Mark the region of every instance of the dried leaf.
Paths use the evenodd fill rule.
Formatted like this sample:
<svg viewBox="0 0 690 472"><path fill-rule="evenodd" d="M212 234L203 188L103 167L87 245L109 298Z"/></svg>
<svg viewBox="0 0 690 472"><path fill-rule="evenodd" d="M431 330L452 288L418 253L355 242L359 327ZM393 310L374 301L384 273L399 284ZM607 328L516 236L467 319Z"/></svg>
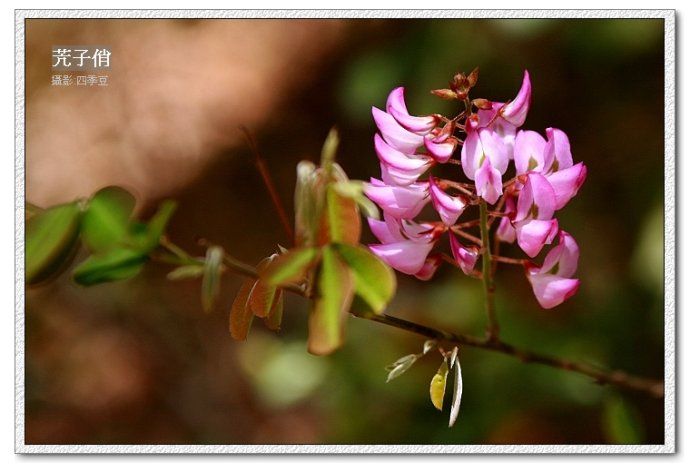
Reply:
<svg viewBox="0 0 690 472"><path fill-rule="evenodd" d="M389 382L394 379L398 377L404 373L418 360L420 356L416 354L409 354L397 360L385 368L389 371L386 382Z"/></svg>
<svg viewBox="0 0 690 472"><path fill-rule="evenodd" d="M344 337L344 326L350 304L354 295L354 282L350 271L345 263L341 261L333 247L327 246L323 250L323 259L318 274L317 297L309 317L309 330L308 349L310 353L318 355L325 355L334 351L342 344Z"/></svg>
<svg viewBox="0 0 690 472"><path fill-rule="evenodd" d="M428 352L436 346L437 342L434 340L426 340L423 346L423 355L427 354Z"/></svg>
<svg viewBox="0 0 690 472"><path fill-rule="evenodd" d="M202 305L205 312L210 312L214 305L220 291L221 274L223 268L222 261L223 263L224 252L223 248L219 246L212 246L207 249L201 290L202 296Z"/></svg>
<svg viewBox="0 0 690 472"><path fill-rule="evenodd" d="M331 242L339 242L351 244L358 244L361 234L361 220L356 202L352 199L341 195L330 184L327 189L327 212L328 240Z"/></svg>
<svg viewBox="0 0 690 472"><path fill-rule="evenodd" d="M442 363L437 372L432 378L430 385L430 396L432 403L437 410L442 410L448 371L447 359L444 358Z"/></svg>
<svg viewBox="0 0 690 472"><path fill-rule="evenodd" d="M456 345L451 356L451 368L454 368L455 374L454 381L452 405L449 420L449 427L452 427L455 423L458 417L460 409L462 395L463 385L462 375L460 362L458 354L458 348Z"/></svg>
<svg viewBox="0 0 690 472"><path fill-rule="evenodd" d="M229 318L229 328L231 336L236 340L242 341L246 340L253 318L248 302L250 294L255 283L254 279L247 279L241 286L232 305Z"/></svg>

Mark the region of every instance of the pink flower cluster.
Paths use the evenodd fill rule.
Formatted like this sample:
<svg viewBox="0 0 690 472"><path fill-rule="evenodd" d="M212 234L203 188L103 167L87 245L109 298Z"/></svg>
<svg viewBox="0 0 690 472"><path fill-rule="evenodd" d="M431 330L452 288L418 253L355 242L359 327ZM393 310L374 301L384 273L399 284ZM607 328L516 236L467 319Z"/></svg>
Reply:
<svg viewBox="0 0 690 472"><path fill-rule="evenodd" d="M369 219L370 228L381 244L370 245L371 250L395 269L423 280L430 279L444 259L451 261L468 275L476 275L475 265L483 250L480 239L463 230L473 226L472 222L458 223L467 208L484 202L494 206L491 221L498 219L495 237L504 243L515 243L532 259L558 237L558 242L547 254L541 267L526 259L523 264L537 300L544 309L554 307L573 295L579 287L579 279L572 278L577 268L579 249L573 237L561 229L553 213L562 208L575 196L586 177L587 169L582 163L574 164L567 135L559 129L547 128L544 137L535 131L519 130L525 121L531 100L530 75L525 71L522 85L515 99L506 103L465 99L466 111L452 120L438 115L410 116L405 103L403 86L396 88L389 94L385 111L372 107L372 113L379 131L374 137L374 146L381 165L381 180L372 178L366 186L365 194L383 210L383 220ZM433 167L442 164L461 165L464 175L474 184L451 181L424 174ZM440 220L429 222L413 221L430 201ZM444 233L449 234L451 258L432 251ZM515 162L515 178L503 181L511 161ZM452 155L461 147L459 163Z"/></svg>

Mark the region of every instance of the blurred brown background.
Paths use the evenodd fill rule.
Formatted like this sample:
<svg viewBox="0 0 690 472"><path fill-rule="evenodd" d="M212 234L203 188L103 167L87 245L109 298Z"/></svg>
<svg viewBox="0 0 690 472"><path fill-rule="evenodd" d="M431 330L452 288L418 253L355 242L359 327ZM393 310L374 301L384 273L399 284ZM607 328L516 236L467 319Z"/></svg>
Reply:
<svg viewBox="0 0 690 472"><path fill-rule="evenodd" d="M26 195L29 202L47 206L89 194L106 185L123 185L139 197L139 215L149 215L161 198L172 197L181 204L169 229L171 238L194 254L203 254L196 238L205 237L252 264L286 242L238 127L243 124L254 132L285 202L291 200L296 162L316 158L328 128L337 124L343 140L338 159L352 178L365 179L379 171L371 140L374 130L369 107L383 105L390 88L405 84L412 113L451 112L450 105L429 95L429 89L443 87L456 71L481 67L477 95L501 101L515 96L524 68L533 76L533 105L525 127L541 131L551 125L569 133L575 159L589 166L589 178L578 196L559 215L562 226L577 238L582 252L579 274L583 282L579 294L555 310L540 310L521 271L508 267L498 275L498 308L504 338L521 346L658 378L663 377L663 20L30 20L26 24ZM227 332L227 313L241 278L226 276L222 303L211 316L201 313L198 281L167 282L166 267L153 265L133 280L84 289L71 282L67 273L52 283L26 291L26 439L28 443L117 443L126 444L429 443L480 444L663 442L663 403L597 386L583 377L468 348L463 351L464 395L460 419L452 430L428 400L428 383L437 366L436 357L422 360L402 377L386 385L384 366L405 354L419 351L423 339L361 320L349 321L347 346L331 357L319 358L306 354L305 303L289 296L282 334L274 335L257 323L246 343L233 343ZM429 284L399 276L400 291L389 311L399 316L459 332L482 333L484 325L480 284L445 267ZM50 87L52 45L108 45L112 51L109 87Z"/></svg>

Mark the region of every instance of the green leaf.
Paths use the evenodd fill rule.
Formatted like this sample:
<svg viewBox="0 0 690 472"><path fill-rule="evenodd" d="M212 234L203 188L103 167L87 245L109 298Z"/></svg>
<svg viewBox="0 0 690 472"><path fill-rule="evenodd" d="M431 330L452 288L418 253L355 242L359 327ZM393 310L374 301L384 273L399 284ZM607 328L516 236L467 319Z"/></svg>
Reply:
<svg viewBox="0 0 690 472"><path fill-rule="evenodd" d="M308 349L310 353L318 355L325 355L334 351L342 344L344 337L344 325L348 314L348 310L354 294L354 283L348 267L342 262L333 248L326 246L323 250L323 259L319 271L317 281L317 297L309 317L309 330Z"/></svg>
<svg viewBox="0 0 690 472"><path fill-rule="evenodd" d="M134 276L138 274L148 257L139 251L128 248L122 248L116 247L105 253L97 254L92 255L73 270L73 277L76 282L82 285L88 286L100 283L126 279Z"/></svg>
<svg viewBox="0 0 690 472"><path fill-rule="evenodd" d="M458 354L458 348L457 345L454 349L450 359L451 369L454 369L455 374L453 386L453 397L451 406L451 410L449 418L449 427L453 426L458 418L461 402L463 386L461 367Z"/></svg>
<svg viewBox="0 0 690 472"><path fill-rule="evenodd" d="M340 256L350 268L354 277L356 293L369 305L374 312L378 314L383 311L395 293L396 287L396 278L392 269L363 246L355 246L343 244L334 244Z"/></svg>
<svg viewBox="0 0 690 472"><path fill-rule="evenodd" d="M385 368L389 371L386 382L389 382L394 379L398 377L407 371L421 356L417 354L409 354L397 360Z"/></svg>
<svg viewBox="0 0 690 472"><path fill-rule="evenodd" d="M121 243L128 233L130 218L136 202L134 196L122 188L116 187L107 187L98 191L89 202L81 223L82 240L92 253L105 252L109 249Z"/></svg>
<svg viewBox="0 0 690 472"><path fill-rule="evenodd" d="M437 372L432 378L430 385L430 396L432 403L437 410L442 410L448 372L448 367L447 360L444 358L442 363Z"/></svg>
<svg viewBox="0 0 690 472"><path fill-rule="evenodd" d="M355 180L348 180L331 184L338 193L344 197L354 200L358 205L366 217L377 219L380 219L380 213L377 206L364 194L364 182Z"/></svg>
<svg viewBox="0 0 690 472"><path fill-rule="evenodd" d="M361 220L356 202L355 201L338 193L330 184L327 189L327 210L328 240L331 242L341 242L351 244L358 244L361 234Z"/></svg>
<svg viewBox="0 0 690 472"><path fill-rule="evenodd" d="M644 429L641 416L637 410L629 403L619 396L614 396L606 400L603 413L603 425L604 435L610 443L617 444L640 444L644 443Z"/></svg>
<svg viewBox="0 0 690 472"><path fill-rule="evenodd" d="M167 274L167 279L173 281L196 278L203 276L205 269L204 265L184 265L177 268Z"/></svg>
<svg viewBox="0 0 690 472"><path fill-rule="evenodd" d="M264 318L264 324L270 329L274 331L278 331L281 326L284 307L283 296L283 290L277 289L275 299L268 316Z"/></svg>
<svg viewBox="0 0 690 472"><path fill-rule="evenodd" d="M273 259L269 265L262 271L260 271L260 277L269 284L282 286L303 281L305 279L310 268L316 264L320 255L320 250L313 247L300 248L294 249Z"/></svg>
<svg viewBox="0 0 690 472"><path fill-rule="evenodd" d="M317 194L319 192L318 183L320 179L320 174L313 163L309 161L301 161L297 167L297 178L294 197L295 207L295 237L297 246L309 246L314 244L319 220L319 206L318 204L321 200Z"/></svg>
<svg viewBox="0 0 690 472"><path fill-rule="evenodd" d="M43 208L40 207L27 201L25 201L25 217L27 220L35 216L44 211Z"/></svg>
<svg viewBox="0 0 690 472"><path fill-rule="evenodd" d="M224 251L222 247L218 246L210 246L207 251L205 260L201 291L202 295L202 304L204 311L208 313L212 310L216 300L220 291L220 285L223 266Z"/></svg>
<svg viewBox="0 0 690 472"><path fill-rule="evenodd" d="M149 253L159 245L160 239L164 234L166 227L176 208L176 203L170 200L165 200L160 206L158 210L149 221L146 225L141 226L142 229L137 237L134 238L134 245L146 253Z"/></svg>
<svg viewBox="0 0 690 472"><path fill-rule="evenodd" d="M240 341L245 341L252 324L253 316L248 302L250 294L255 283L254 279L247 279L241 286L239 291L232 305L229 317L229 327L230 333L233 339Z"/></svg>
<svg viewBox="0 0 690 472"><path fill-rule="evenodd" d="M56 206L45 210L26 221L25 246L25 268L26 284L32 284L40 282L59 272L71 258L76 249L79 232L79 223L81 215L80 205L77 201L72 203Z"/></svg>

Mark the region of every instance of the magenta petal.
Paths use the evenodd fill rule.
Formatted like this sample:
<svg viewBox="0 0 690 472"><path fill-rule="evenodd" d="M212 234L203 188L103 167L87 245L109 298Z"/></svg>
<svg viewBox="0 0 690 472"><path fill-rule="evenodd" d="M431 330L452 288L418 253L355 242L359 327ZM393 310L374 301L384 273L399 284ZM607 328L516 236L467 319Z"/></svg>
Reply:
<svg viewBox="0 0 690 472"><path fill-rule="evenodd" d="M424 140L424 146L432 157L439 163L446 163L455 151L458 143L455 138L449 138L443 141L437 142L433 138L425 137Z"/></svg>
<svg viewBox="0 0 690 472"><path fill-rule="evenodd" d="M500 114L506 121L515 126L519 127L523 125L526 119L526 116L530 106L531 98L531 83L528 71L525 70L521 87L515 99L505 105L501 110Z"/></svg>
<svg viewBox="0 0 690 472"><path fill-rule="evenodd" d="M532 286L536 298L539 304L545 309L549 309L561 304L576 293L581 282L577 279L564 278L556 275L530 275L528 272L528 278Z"/></svg>
<svg viewBox="0 0 690 472"><path fill-rule="evenodd" d="M490 204L495 204L502 193L502 185L501 174L492 166L487 158L481 167L477 172L474 179L475 181L477 194Z"/></svg>
<svg viewBox="0 0 690 472"><path fill-rule="evenodd" d="M546 140L538 133L534 131L523 131L518 132L515 138L514 147L514 158L517 175L524 174L530 171L541 172L545 168L544 152L546 144Z"/></svg>
<svg viewBox="0 0 690 472"><path fill-rule="evenodd" d="M442 259L439 255L433 255L428 257L422 267L418 272L413 275L420 280L426 281L430 280L441 265Z"/></svg>
<svg viewBox="0 0 690 472"><path fill-rule="evenodd" d="M415 170L402 170L389 166L384 163L381 163L381 171L382 179L387 185L408 186L415 183L421 176L430 167L431 163L429 163Z"/></svg>
<svg viewBox="0 0 690 472"><path fill-rule="evenodd" d="M418 135L407 130L398 123L393 116L375 107L372 107L372 114L377 125L386 142L391 146L400 152L407 154L413 154L423 143L423 136Z"/></svg>
<svg viewBox="0 0 690 472"><path fill-rule="evenodd" d="M374 202L386 213L396 218L413 218L417 216L426 204L429 198L429 183L415 183L405 187L387 185L376 179L371 179L371 184L365 184L365 193L368 198Z"/></svg>
<svg viewBox="0 0 690 472"><path fill-rule="evenodd" d="M434 242L419 242L407 240L388 244L370 245L370 250L389 265L400 272L411 275L418 273L423 267L427 257L434 245Z"/></svg>
<svg viewBox="0 0 690 472"><path fill-rule="evenodd" d="M554 191L555 195L555 209L558 210L562 208L575 196L587 177L587 168L582 162L578 164L562 170L558 171L546 176Z"/></svg>
<svg viewBox="0 0 690 472"><path fill-rule="evenodd" d="M397 122L409 131L422 135L429 133L438 123L438 118L431 116L411 116L407 109L404 98L404 87L398 87L389 94L386 107L387 112L394 117Z"/></svg>
<svg viewBox="0 0 690 472"><path fill-rule="evenodd" d="M545 244L552 240L558 228L558 223L556 219L549 220L551 221L533 220L518 223L515 225L517 241L519 246L529 257L533 257L537 256Z"/></svg>
<svg viewBox="0 0 690 472"><path fill-rule="evenodd" d="M498 227L496 231L496 235L498 239L504 242L511 244L516 240L516 233L514 228L509 218L508 217L504 217L500 219Z"/></svg>
<svg viewBox="0 0 690 472"><path fill-rule="evenodd" d="M469 275L472 273L478 258L478 250L475 248L468 248L460 244L456 237L451 232L449 235L451 250L454 258L458 265L465 274Z"/></svg>
<svg viewBox="0 0 690 472"><path fill-rule="evenodd" d="M541 174L531 172L527 174L527 179L518 197L516 221L522 221L532 219L547 220L552 217L556 206L556 199L554 191L548 180Z"/></svg>
<svg viewBox="0 0 690 472"><path fill-rule="evenodd" d="M432 160L427 156L422 156L408 155L395 149L390 145L377 133L374 137L375 148L377 155L381 161L389 166L400 170L409 171L416 171L422 168L428 168Z"/></svg>
<svg viewBox="0 0 690 472"><path fill-rule="evenodd" d="M571 235L562 230L559 233L559 244L548 252L545 258L542 266L538 271L539 274L551 274L566 278L571 277L576 273L579 256L579 248L577 243Z"/></svg>
<svg viewBox="0 0 690 472"><path fill-rule="evenodd" d="M573 160L569 140L566 134L558 128L547 128L546 133L548 141L545 149L545 153L551 164L545 167L545 171L555 171L567 169L573 165Z"/></svg>
<svg viewBox="0 0 690 472"><path fill-rule="evenodd" d="M386 244L402 241L404 238L399 230L395 232L386 221L378 220L371 218L367 218L368 223L371 230L374 235L381 243Z"/></svg>
<svg viewBox="0 0 690 472"><path fill-rule="evenodd" d="M447 226L451 226L455 224L457 220L464 210L466 206L465 202L462 198L451 196L446 193L437 186L433 178L430 178L429 183L429 190L433 206L439 214L443 223Z"/></svg>

